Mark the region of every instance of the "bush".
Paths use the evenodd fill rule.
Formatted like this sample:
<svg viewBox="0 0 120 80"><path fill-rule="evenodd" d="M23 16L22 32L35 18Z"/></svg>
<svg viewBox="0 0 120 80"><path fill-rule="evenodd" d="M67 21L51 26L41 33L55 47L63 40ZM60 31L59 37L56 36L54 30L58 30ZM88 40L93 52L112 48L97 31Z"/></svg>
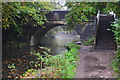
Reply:
<svg viewBox="0 0 120 80"><path fill-rule="evenodd" d="M93 45L94 43L94 38L92 37L90 38L82 44L86 46L89 45Z"/></svg>
<svg viewBox="0 0 120 80"><path fill-rule="evenodd" d="M113 27L112 31L114 32L115 40L117 45L117 49L115 53L116 55L114 60L113 61L113 69L114 69L116 73L118 73L119 78L120 76L120 19L116 19L115 23L114 21L112 25Z"/></svg>
<svg viewBox="0 0 120 80"><path fill-rule="evenodd" d="M72 42L73 43L69 43L64 46L67 47L71 49L73 48L78 49L80 49L80 46Z"/></svg>
<svg viewBox="0 0 120 80"><path fill-rule="evenodd" d="M37 63L41 61L40 68L41 69L35 70L31 69L25 72L27 73L24 73L24 76L25 78L30 76L30 75L35 78L38 78L36 77L41 78L74 78L75 74L75 72L77 65L77 61L79 60L78 57L78 49L80 48L79 45L78 45L74 43L70 43L66 45L70 48L69 52L67 49L66 51L63 56L63 54L56 55L52 55L45 53L45 57L44 58L38 53L34 53L34 56L35 54L38 58L38 62ZM42 67L43 65L44 67L44 68ZM29 76L27 75L28 73L29 75ZM38 63L37 65L39 65Z"/></svg>

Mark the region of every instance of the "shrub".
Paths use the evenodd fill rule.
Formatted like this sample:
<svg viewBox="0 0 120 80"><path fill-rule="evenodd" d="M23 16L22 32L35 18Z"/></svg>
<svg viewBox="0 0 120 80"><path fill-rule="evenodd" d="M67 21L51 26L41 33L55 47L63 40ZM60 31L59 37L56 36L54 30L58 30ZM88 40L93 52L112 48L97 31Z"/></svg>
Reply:
<svg viewBox="0 0 120 80"><path fill-rule="evenodd" d="M80 48L79 45L78 45L74 43L70 43L66 45L70 48L69 52L67 49L66 51L63 56L63 54L56 55L52 55L45 53L45 56L43 57L38 53L32 53L38 57L38 61L37 63L41 61L40 68L37 70L29 69L31 70L26 71L26 73L24 73L24 76L27 77L29 76L25 74L31 74L32 77L33 75L36 79L36 77L41 78L74 78L75 74L75 70L77 66L77 61L79 60L78 57L78 49ZM45 67L42 67L43 66Z"/></svg>
<svg viewBox="0 0 120 80"><path fill-rule="evenodd" d="M112 25L113 27L112 31L114 32L115 40L117 45L117 49L115 53L116 55L114 60L113 61L113 70L114 68L115 72L119 73L118 74L120 78L120 19L116 19L115 22L114 21Z"/></svg>
<svg viewBox="0 0 120 80"><path fill-rule="evenodd" d="M80 46L72 42L73 43L69 43L65 45L67 47L71 49L73 48L78 49L80 48Z"/></svg>
<svg viewBox="0 0 120 80"><path fill-rule="evenodd" d="M82 44L86 46L89 45L93 45L94 43L94 38L92 37L90 38Z"/></svg>

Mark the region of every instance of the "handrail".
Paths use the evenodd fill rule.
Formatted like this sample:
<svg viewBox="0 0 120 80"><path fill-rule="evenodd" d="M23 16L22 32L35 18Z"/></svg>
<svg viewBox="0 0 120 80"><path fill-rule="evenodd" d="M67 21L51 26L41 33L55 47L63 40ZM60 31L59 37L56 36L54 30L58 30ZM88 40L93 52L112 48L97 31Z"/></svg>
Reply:
<svg viewBox="0 0 120 80"><path fill-rule="evenodd" d="M112 11L108 13L114 16L114 20L116 18L116 14Z"/></svg>
<svg viewBox="0 0 120 80"><path fill-rule="evenodd" d="M94 44L96 45L97 32L99 24L100 16L100 11L98 9L97 18L96 16L94 24L95 30L95 37Z"/></svg>
<svg viewBox="0 0 120 80"><path fill-rule="evenodd" d="M113 16L114 14L114 19L116 19L116 14L114 12Z"/></svg>

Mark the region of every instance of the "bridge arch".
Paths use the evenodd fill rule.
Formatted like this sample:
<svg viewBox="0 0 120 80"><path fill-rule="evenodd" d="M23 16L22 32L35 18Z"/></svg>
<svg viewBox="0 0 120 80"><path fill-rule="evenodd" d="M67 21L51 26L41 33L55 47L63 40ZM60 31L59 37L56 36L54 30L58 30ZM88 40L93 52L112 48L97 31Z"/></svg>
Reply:
<svg viewBox="0 0 120 80"><path fill-rule="evenodd" d="M44 25L46 28L42 28L42 27L39 28L31 35L30 40L30 46L33 46L39 44L43 36L51 29L57 26L64 25L66 25L66 22L64 21L66 14L68 14L69 11L63 10L54 10L50 12L46 15L46 17L49 22Z"/></svg>
<svg viewBox="0 0 120 80"><path fill-rule="evenodd" d="M60 10L57 10L53 11L47 14L46 17L48 21L49 22L44 25L46 28L39 27L37 30L35 30L34 34L33 32L30 38L30 46L38 45L45 34L51 29L57 26L63 25L67 25L68 24L64 21L65 19L66 13L67 15L69 11ZM80 26L78 25L74 28L73 28L79 35L83 34L81 32L82 30L82 26L81 28L77 26ZM90 17L90 21L89 19L90 23L92 23L92 25L91 25L90 26L94 26L93 25L94 21L94 17L92 17L91 19ZM85 26L89 26L90 25L88 23L88 25Z"/></svg>
<svg viewBox="0 0 120 80"><path fill-rule="evenodd" d="M45 24L45 27L47 28L41 28L41 27L35 31L32 35L30 39L30 46L32 46L36 45L40 43L44 35L51 29L55 27L63 25L67 25L68 24L55 23L47 23L49 24Z"/></svg>

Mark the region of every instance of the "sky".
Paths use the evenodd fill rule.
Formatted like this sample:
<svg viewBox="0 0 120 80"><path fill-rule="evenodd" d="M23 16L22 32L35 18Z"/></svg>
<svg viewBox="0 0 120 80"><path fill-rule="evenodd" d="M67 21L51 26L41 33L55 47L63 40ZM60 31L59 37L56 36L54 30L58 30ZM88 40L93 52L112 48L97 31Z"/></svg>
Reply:
<svg viewBox="0 0 120 80"><path fill-rule="evenodd" d="M54 2L58 3L62 6L63 6L62 10L67 10L67 7L65 6L66 0L51 0L51 2Z"/></svg>

